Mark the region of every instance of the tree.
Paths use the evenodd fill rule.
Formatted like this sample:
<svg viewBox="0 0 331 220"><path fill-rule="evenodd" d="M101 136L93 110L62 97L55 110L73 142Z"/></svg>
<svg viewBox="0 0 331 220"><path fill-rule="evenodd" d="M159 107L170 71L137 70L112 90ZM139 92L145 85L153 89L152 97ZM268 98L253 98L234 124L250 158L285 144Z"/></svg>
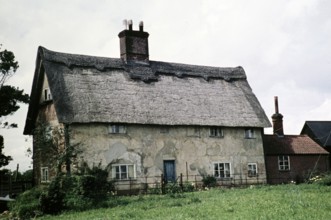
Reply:
<svg viewBox="0 0 331 220"><path fill-rule="evenodd" d="M1 48L2 44L0 44L0 68L1 72L0 79L0 89L4 83L15 73L19 66L17 61L15 61L15 57L13 52L5 50L1 51Z"/></svg>
<svg viewBox="0 0 331 220"><path fill-rule="evenodd" d="M2 152L3 147L4 149L4 140L2 136L0 134L0 167L5 166L9 164L10 160L12 160L12 157L10 156L5 156Z"/></svg>
<svg viewBox="0 0 331 220"><path fill-rule="evenodd" d="M5 50L1 50L1 43L0 45L0 124L2 127L13 128L17 127L17 124L14 123L10 124L7 122L2 122L2 117L10 115L17 111L20 107L17 103L29 103L29 96L23 92L24 91L9 85L3 85L10 77L14 75L19 66L17 61L15 61L15 57L13 52ZM3 136L0 135L0 167L8 165L9 161L13 159L9 156L5 156L2 151L4 147L4 141Z"/></svg>

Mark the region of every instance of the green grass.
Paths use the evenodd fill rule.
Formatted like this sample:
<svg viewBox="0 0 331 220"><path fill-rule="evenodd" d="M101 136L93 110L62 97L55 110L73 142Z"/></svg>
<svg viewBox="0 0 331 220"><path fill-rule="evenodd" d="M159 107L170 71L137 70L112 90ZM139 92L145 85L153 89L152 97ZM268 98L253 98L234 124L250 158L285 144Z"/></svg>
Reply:
<svg viewBox="0 0 331 220"><path fill-rule="evenodd" d="M82 212L68 212L55 216L44 216L38 219L52 220L50 219L63 219L67 220L74 219L104 220L109 219L211 219L331 219L331 188L327 186L313 185L304 185L260 186L242 189L214 189L207 191L180 194L166 195L154 195L123 197L116 197L108 201L108 208L90 210Z"/></svg>

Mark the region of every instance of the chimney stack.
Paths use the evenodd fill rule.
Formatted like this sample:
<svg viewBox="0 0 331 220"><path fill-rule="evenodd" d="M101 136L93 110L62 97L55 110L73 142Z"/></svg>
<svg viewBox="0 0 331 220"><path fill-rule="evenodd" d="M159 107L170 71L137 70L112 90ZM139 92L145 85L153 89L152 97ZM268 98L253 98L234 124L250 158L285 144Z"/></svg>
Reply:
<svg viewBox="0 0 331 220"><path fill-rule="evenodd" d="M149 35L147 32L144 32L143 28L143 24L142 20L139 24L139 31L137 31L133 30L133 24L131 19L127 23L126 20L124 21L125 25L128 24L128 31L125 27L125 30L121 31L118 35L120 39L120 51L121 59L125 62L127 63L134 62L138 61L139 62L149 63L148 39Z"/></svg>
<svg viewBox="0 0 331 220"><path fill-rule="evenodd" d="M278 97L276 96L274 97L275 107L275 114L272 115L273 129L273 133L279 136L284 136L283 125L283 115L279 113L278 102Z"/></svg>

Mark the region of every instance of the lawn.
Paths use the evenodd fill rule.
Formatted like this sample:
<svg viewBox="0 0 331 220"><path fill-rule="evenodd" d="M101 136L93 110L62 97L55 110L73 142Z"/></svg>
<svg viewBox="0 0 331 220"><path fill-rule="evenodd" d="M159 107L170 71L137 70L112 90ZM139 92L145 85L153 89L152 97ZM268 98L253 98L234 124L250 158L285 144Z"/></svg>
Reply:
<svg viewBox="0 0 331 220"><path fill-rule="evenodd" d="M103 220L110 219L215 219L317 219L331 219L331 187L312 184L311 185L303 184L301 185L258 186L254 186L243 189L214 189L196 192L166 195L145 195L126 197L117 197L111 198L108 202L109 208L96 209L80 212L68 212L55 216L44 216L38 219L53 220L66 219L64 220L75 219Z"/></svg>

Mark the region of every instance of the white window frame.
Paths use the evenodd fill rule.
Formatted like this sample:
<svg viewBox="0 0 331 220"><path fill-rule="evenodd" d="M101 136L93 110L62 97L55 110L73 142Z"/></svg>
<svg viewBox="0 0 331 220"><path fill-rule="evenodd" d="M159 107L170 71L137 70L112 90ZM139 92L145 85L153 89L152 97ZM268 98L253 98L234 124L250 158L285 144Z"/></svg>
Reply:
<svg viewBox="0 0 331 220"><path fill-rule="evenodd" d="M245 128L245 130L244 134L246 139L251 139L255 138L255 132L253 128Z"/></svg>
<svg viewBox="0 0 331 220"><path fill-rule="evenodd" d="M52 95L49 88L45 88L44 91L44 100L47 101L52 100Z"/></svg>
<svg viewBox="0 0 331 220"><path fill-rule="evenodd" d="M282 156L278 156L278 167L279 171L290 171L290 157L287 155L280 155Z"/></svg>
<svg viewBox="0 0 331 220"><path fill-rule="evenodd" d="M136 173L135 164L113 164L112 167L112 179L119 180L125 180L136 179ZM130 175L130 168L132 173ZM122 169L125 168L125 170Z"/></svg>
<svg viewBox="0 0 331 220"><path fill-rule="evenodd" d="M111 134L126 134L127 128L126 130L126 125L116 124L113 124L109 125L108 129L108 133Z"/></svg>
<svg viewBox="0 0 331 220"><path fill-rule="evenodd" d="M46 183L49 182L49 171L48 167L41 167L41 181L42 183Z"/></svg>
<svg viewBox="0 0 331 220"><path fill-rule="evenodd" d="M224 136L223 129L220 127L210 127L209 132L209 136L212 137L219 138L223 138Z"/></svg>
<svg viewBox="0 0 331 220"><path fill-rule="evenodd" d="M227 162L214 162L213 165L213 173L214 177L219 178L225 179L227 178L231 178L232 174L231 169L231 163ZM223 166L223 170L222 168L221 166Z"/></svg>
<svg viewBox="0 0 331 220"><path fill-rule="evenodd" d="M247 167L248 171L248 177L256 177L258 174L257 163L248 163Z"/></svg>

